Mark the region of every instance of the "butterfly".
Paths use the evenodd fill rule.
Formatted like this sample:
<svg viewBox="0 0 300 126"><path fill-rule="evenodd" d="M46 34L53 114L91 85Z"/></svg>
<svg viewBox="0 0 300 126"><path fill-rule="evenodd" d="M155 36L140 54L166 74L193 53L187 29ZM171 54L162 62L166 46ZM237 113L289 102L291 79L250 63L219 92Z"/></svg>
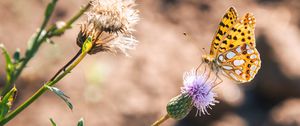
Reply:
<svg viewBox="0 0 300 126"><path fill-rule="evenodd" d="M260 55L256 48L255 37L254 32L256 20L252 13L246 13L242 18L238 18L236 10L232 7L230 7L225 14L222 19L219 25L217 32L216 32L211 44L210 53L202 56L202 61L208 64L213 71L216 71L216 75L218 76L219 71L222 71L224 75L233 80L240 82L249 82L254 78L261 66L261 62Z"/></svg>

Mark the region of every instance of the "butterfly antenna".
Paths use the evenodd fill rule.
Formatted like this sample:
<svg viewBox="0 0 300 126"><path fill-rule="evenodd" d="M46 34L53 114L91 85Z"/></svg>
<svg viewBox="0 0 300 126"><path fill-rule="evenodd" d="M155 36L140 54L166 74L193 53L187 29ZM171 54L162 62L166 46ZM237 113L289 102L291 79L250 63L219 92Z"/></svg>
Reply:
<svg viewBox="0 0 300 126"><path fill-rule="evenodd" d="M196 75L198 75L198 71L199 71L204 62L201 62L198 66L195 71L196 71ZM202 74L200 75L204 75L206 72L206 66L204 66L204 69ZM204 63L204 65L205 65L205 64Z"/></svg>
<svg viewBox="0 0 300 126"><path fill-rule="evenodd" d="M196 42L188 33L184 32L183 31L183 35L187 38L188 41L195 43ZM202 55L208 54L205 49L206 48L202 48L201 51ZM196 47L198 46L197 44Z"/></svg>
<svg viewBox="0 0 300 126"><path fill-rule="evenodd" d="M199 70L203 63L204 62L201 62L196 69L196 72Z"/></svg>
<svg viewBox="0 0 300 126"><path fill-rule="evenodd" d="M206 48L202 48L201 52L204 54L202 55L204 55L208 54L205 49Z"/></svg>
<svg viewBox="0 0 300 126"><path fill-rule="evenodd" d="M188 41L195 42L194 38L193 40L192 37L185 32L183 34L186 38Z"/></svg>

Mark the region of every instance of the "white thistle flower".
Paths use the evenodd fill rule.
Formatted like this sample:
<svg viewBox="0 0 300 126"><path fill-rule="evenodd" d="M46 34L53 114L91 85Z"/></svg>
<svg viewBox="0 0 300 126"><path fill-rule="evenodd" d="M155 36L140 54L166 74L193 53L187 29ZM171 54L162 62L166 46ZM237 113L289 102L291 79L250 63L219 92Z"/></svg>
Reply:
<svg viewBox="0 0 300 126"><path fill-rule="evenodd" d="M111 49L115 49L117 48L123 52L126 56L130 56L129 55L127 52L128 50L132 50L135 49L138 42L132 35L120 35L118 36L107 45L111 47ZM117 51L115 50L110 50L115 52Z"/></svg>
<svg viewBox="0 0 300 126"><path fill-rule="evenodd" d="M88 36L92 36L93 41L94 45L89 53L90 54L94 54L101 51L117 52L119 51L123 53L128 56L127 50L135 49L138 41L132 36L132 31L134 31L133 26L139 21L139 17L138 10L134 9L135 4L135 0L94 0L91 2L92 6L90 11L86 13L87 17L87 21L81 24L81 30L78 35L77 44L81 47L83 43Z"/></svg>
<svg viewBox="0 0 300 126"><path fill-rule="evenodd" d="M92 6L91 10L87 13L88 18L88 22L91 23L95 24L95 27L107 32L122 32L127 33L133 31L132 26L136 24L136 23L139 19L138 11L132 7L136 6L133 0L95 0L93 1L92 2Z"/></svg>

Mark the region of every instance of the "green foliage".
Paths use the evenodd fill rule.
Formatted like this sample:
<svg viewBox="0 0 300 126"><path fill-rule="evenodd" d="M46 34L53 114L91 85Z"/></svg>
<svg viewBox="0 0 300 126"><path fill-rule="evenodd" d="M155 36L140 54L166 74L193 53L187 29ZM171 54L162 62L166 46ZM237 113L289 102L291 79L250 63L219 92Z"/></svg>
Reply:
<svg viewBox="0 0 300 126"><path fill-rule="evenodd" d="M16 87L13 88L1 99L0 104L0 120L2 120L10 110L13 102L15 98L17 91Z"/></svg>
<svg viewBox="0 0 300 126"><path fill-rule="evenodd" d="M28 41L28 46L25 53L21 56L19 49L11 55L8 52L4 47L4 46L0 44L1 49L6 62L6 83L4 87L1 91L0 112L0 126L4 125L26 108L40 96L48 89L53 92L61 98L68 106L72 111L73 105L69 101L69 97L67 96L61 91L58 88L52 87L46 84L42 87L36 93L14 110L10 112L11 106L14 99L15 99L17 89L13 85L28 63L34 56L37 52L41 45L45 42L53 43L50 38L54 36L59 36L63 34L67 29L71 28L71 25L88 10L91 5L88 4L69 20L66 23L64 27L58 27L54 24L47 28L48 23L58 1L59 0L51 0L46 9L44 13L44 18L42 23L38 30L34 33ZM86 52L90 49L92 45L91 40L88 40L86 46ZM78 125L83 126L83 120L78 121ZM52 126L56 126L55 122L51 119ZM58 82L51 82L54 84Z"/></svg>
<svg viewBox="0 0 300 126"><path fill-rule="evenodd" d="M46 26L49 21L51 14L52 14L57 1L58 0L51 0L53 1L49 3L45 12L45 18L42 25L41 26L37 33L34 33L31 37L28 42L28 47L26 51L24 59L23 58L21 63L20 56L20 54L18 50L16 53L14 53L13 59L10 57L3 45L1 47L3 52L5 56L6 62L6 70L7 76L6 85L5 85L1 94L3 96L9 91L12 86L12 85L16 80L26 65L29 61L35 54L38 50L41 44L47 37L47 31L45 30ZM17 63L18 64L13 64L13 63ZM20 62L20 67L19 65Z"/></svg>
<svg viewBox="0 0 300 126"><path fill-rule="evenodd" d="M77 126L84 126L84 122L83 118L81 118L78 123Z"/></svg>
<svg viewBox="0 0 300 126"><path fill-rule="evenodd" d="M37 33L33 34L31 38L28 43L28 48L26 52L26 56L29 58L31 58L36 52L40 46L41 43L46 40L48 33L45 29L46 26L53 12L56 5L57 0L51 0L53 1L49 3L46 10L45 11L45 18L41 27Z"/></svg>
<svg viewBox="0 0 300 126"><path fill-rule="evenodd" d="M51 117L50 119L52 126L57 126L53 119Z"/></svg>
<svg viewBox="0 0 300 126"><path fill-rule="evenodd" d="M65 92L63 92L59 89L58 88L45 85L49 90L53 92L63 100L68 106L71 110L73 109L73 105L72 104L69 100L69 97L68 96L63 93Z"/></svg>
<svg viewBox="0 0 300 126"><path fill-rule="evenodd" d="M45 12L45 17L50 17L55 7L57 0L52 0L52 2L48 4L47 8Z"/></svg>
<svg viewBox="0 0 300 126"><path fill-rule="evenodd" d="M82 117L78 122L77 125L78 126L84 126L84 121ZM51 117L50 119L52 126L57 126L57 125Z"/></svg>
<svg viewBox="0 0 300 126"><path fill-rule="evenodd" d="M39 41L38 43L38 41L39 39L44 37L46 35L46 31L44 30L42 30L33 34L32 35L29 39L27 43L27 49L25 54L26 58L32 57L36 52L39 47L38 46ZM40 32L42 33L39 33Z"/></svg>

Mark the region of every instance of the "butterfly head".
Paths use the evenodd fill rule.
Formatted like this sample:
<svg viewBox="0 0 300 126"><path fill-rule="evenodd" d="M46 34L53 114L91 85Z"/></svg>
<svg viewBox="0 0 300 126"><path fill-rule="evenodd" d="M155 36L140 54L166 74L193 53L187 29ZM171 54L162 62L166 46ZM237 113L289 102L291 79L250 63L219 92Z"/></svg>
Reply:
<svg viewBox="0 0 300 126"><path fill-rule="evenodd" d="M214 57L213 59L210 55L203 55L202 57L202 61L208 64L212 63L214 61Z"/></svg>

